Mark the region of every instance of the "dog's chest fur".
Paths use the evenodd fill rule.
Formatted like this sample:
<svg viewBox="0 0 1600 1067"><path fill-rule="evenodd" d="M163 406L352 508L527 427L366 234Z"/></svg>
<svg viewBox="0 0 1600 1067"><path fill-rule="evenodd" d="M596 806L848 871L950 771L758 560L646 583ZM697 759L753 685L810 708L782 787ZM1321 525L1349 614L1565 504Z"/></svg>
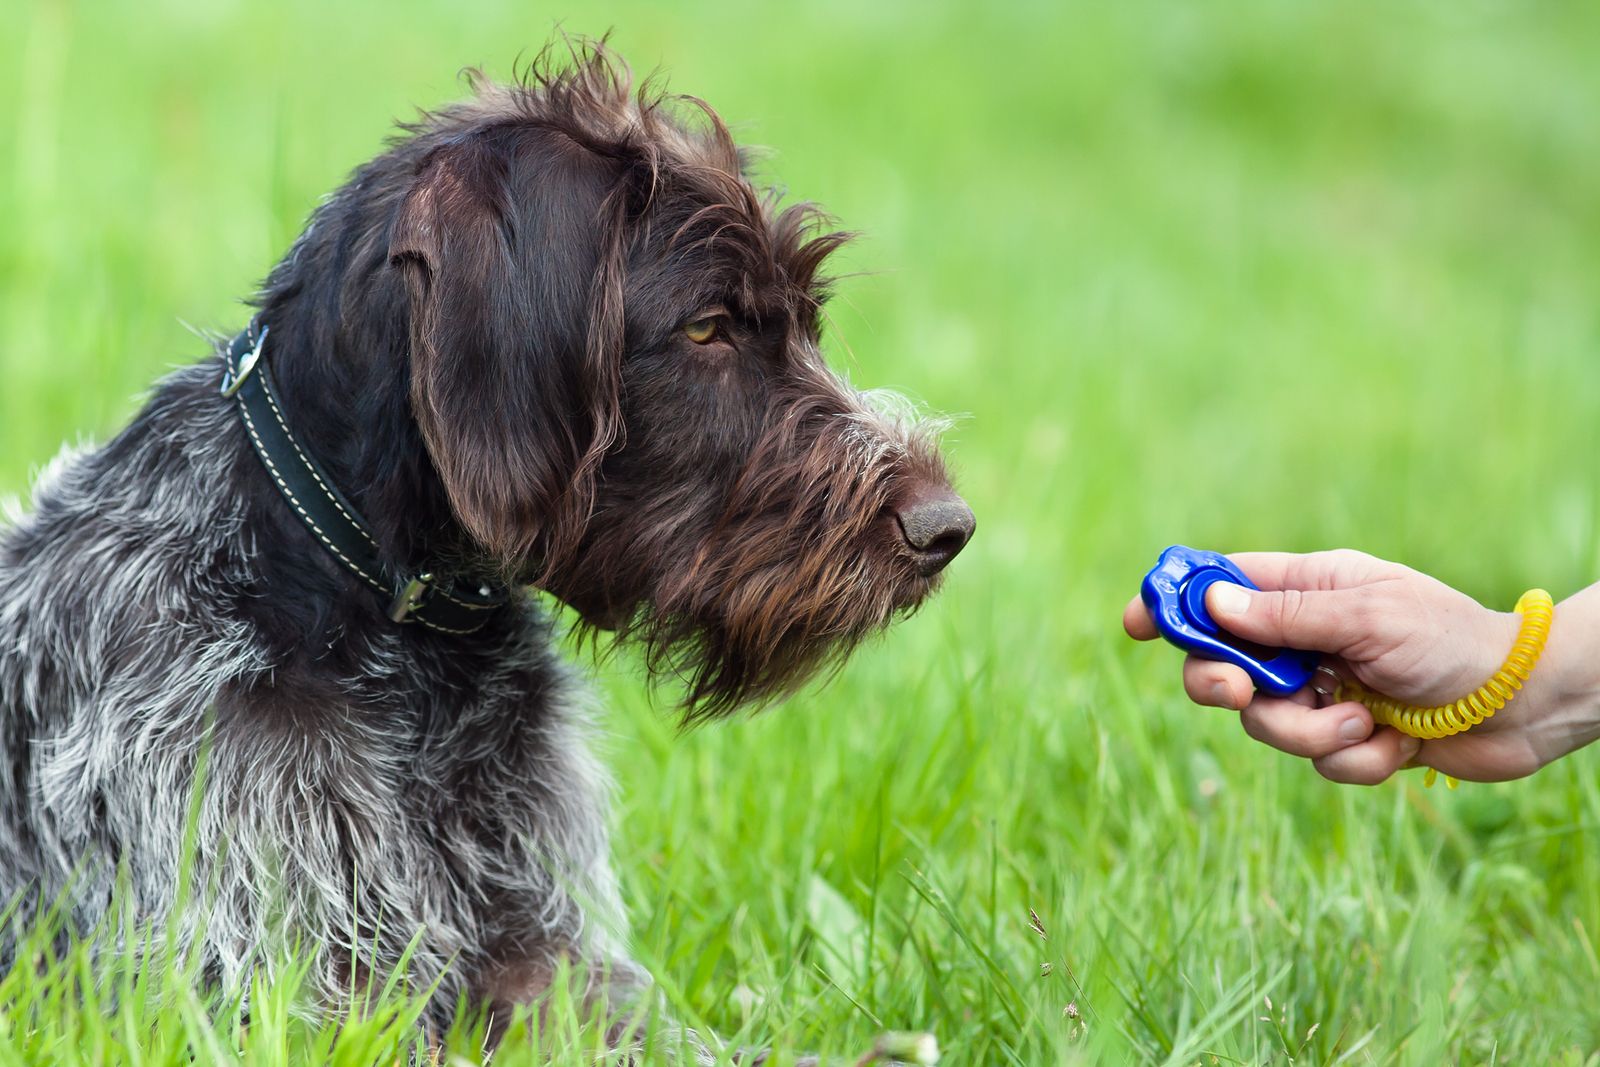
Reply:
<svg viewBox="0 0 1600 1067"><path fill-rule="evenodd" d="M45 903L66 889L80 929L104 916L121 863L137 914L164 923L187 863L194 891L214 903L173 929L198 945L215 977L227 980L270 958L296 932L324 941L315 979L328 999L349 991L351 957L381 967L399 961L414 930L424 930L410 966L421 982L445 976L439 1002L449 1001L478 965L601 940L617 909L605 857L604 777L587 752L583 692L552 652L550 625L531 601L511 605L483 633L448 643L390 624L370 609L331 616L321 587L345 583L301 529L286 521L228 403L216 396L219 364L211 360L170 377L130 427L102 449L64 453L40 477L31 512L14 514L0 531L0 889L8 895L33 884ZM190 800L198 779L192 858L183 854Z"/></svg>

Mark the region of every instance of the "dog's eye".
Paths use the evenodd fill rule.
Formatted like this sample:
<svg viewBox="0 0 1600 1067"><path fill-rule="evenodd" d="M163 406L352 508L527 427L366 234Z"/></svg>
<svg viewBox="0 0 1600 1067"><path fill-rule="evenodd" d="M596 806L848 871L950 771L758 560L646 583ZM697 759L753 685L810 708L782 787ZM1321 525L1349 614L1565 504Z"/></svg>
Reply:
<svg viewBox="0 0 1600 1067"><path fill-rule="evenodd" d="M683 332L688 339L698 345L706 345L718 339L721 334L721 321L719 316L711 316L686 323L683 327Z"/></svg>

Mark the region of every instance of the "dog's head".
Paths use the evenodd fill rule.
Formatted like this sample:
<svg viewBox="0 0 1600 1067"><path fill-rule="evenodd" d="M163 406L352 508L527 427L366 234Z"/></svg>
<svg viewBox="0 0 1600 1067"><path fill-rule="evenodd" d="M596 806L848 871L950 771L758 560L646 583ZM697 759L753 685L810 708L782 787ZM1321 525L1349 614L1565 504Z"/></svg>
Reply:
<svg viewBox="0 0 1600 1067"><path fill-rule="evenodd" d="M594 46L558 72L540 68L514 87L479 85L474 101L425 117L402 145L410 173L388 216L389 268L404 277L411 335L411 404L454 515L496 563L565 599L591 624L643 642L653 671L683 677L691 715L708 715L778 696L926 597L973 532L974 516L949 485L930 428L885 396L860 392L828 369L818 347L819 320L827 291L822 262L843 241L810 206L780 207L748 182L742 155L718 117L704 104L631 90L625 68Z"/></svg>

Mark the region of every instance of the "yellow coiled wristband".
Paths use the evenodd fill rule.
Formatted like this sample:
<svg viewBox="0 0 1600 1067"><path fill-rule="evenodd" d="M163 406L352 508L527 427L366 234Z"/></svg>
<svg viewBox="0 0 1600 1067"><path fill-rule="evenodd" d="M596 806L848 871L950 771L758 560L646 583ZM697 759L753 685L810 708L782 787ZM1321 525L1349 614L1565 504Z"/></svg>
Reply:
<svg viewBox="0 0 1600 1067"><path fill-rule="evenodd" d="M1505 707L1528 679L1546 645L1555 607L1551 595L1543 589L1531 589L1518 600L1515 610L1522 618L1517 638L1505 662L1486 683L1470 694L1449 704L1433 707L1409 705L1372 691L1353 679L1340 680L1335 699L1360 702L1368 708L1377 723L1390 726L1408 735L1424 739L1439 739L1469 730ZM1437 773L1430 767L1424 783L1431 785ZM1457 784L1454 779L1446 779L1452 789Z"/></svg>

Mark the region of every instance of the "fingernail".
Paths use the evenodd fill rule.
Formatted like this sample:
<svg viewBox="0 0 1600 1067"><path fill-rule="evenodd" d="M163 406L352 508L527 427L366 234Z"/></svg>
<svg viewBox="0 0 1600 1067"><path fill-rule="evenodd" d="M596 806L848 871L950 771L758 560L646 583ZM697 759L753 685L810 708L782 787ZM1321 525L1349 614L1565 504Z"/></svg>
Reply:
<svg viewBox="0 0 1600 1067"><path fill-rule="evenodd" d="M1400 753L1404 761L1409 761L1417 755L1422 745L1422 739L1404 735L1400 743Z"/></svg>
<svg viewBox="0 0 1600 1067"><path fill-rule="evenodd" d="M1359 741L1369 736L1370 730L1365 720L1360 717L1350 717L1338 726L1338 736L1343 740L1350 742Z"/></svg>
<svg viewBox="0 0 1600 1067"><path fill-rule="evenodd" d="M1247 590L1236 584L1219 581L1208 590L1207 597L1211 608L1215 613L1235 616L1247 613L1250 605L1250 596Z"/></svg>
<svg viewBox="0 0 1600 1067"><path fill-rule="evenodd" d="M1212 705L1219 708L1235 708L1235 704L1232 698L1232 693L1229 686L1223 682L1216 682L1211 687Z"/></svg>

